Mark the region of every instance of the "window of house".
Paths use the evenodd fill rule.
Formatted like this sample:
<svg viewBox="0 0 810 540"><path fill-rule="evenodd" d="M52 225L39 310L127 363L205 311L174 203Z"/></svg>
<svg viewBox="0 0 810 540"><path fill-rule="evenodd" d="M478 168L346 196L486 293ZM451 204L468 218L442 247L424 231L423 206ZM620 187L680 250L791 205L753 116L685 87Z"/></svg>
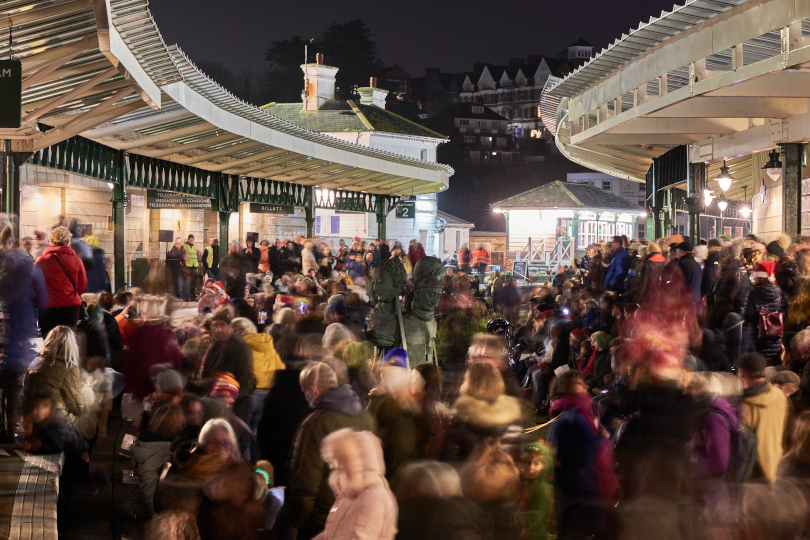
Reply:
<svg viewBox="0 0 810 540"><path fill-rule="evenodd" d="M484 147L492 147L492 137L480 137L480 145Z"/></svg>
<svg viewBox="0 0 810 540"><path fill-rule="evenodd" d="M731 237L732 229L732 227L723 227L723 234L728 236Z"/></svg>
<svg viewBox="0 0 810 540"><path fill-rule="evenodd" d="M736 238L742 238L743 234L743 228L741 227L735 227L735 233L733 237Z"/></svg>
<svg viewBox="0 0 810 540"><path fill-rule="evenodd" d="M322 234L322 216L316 216L315 221L315 234L317 235Z"/></svg>
<svg viewBox="0 0 810 540"><path fill-rule="evenodd" d="M645 192L646 188L646 184L642 183L639 183L639 192Z"/></svg>
<svg viewBox="0 0 810 540"><path fill-rule="evenodd" d="M638 238L644 238L646 235L646 225L640 223L637 227L638 231L637 234Z"/></svg>
<svg viewBox="0 0 810 540"><path fill-rule="evenodd" d="M642 200L638 202L640 207L644 208L645 206L646 201L644 200Z"/></svg>
<svg viewBox="0 0 810 540"><path fill-rule="evenodd" d="M422 246L426 248L427 238L427 230L420 230L419 233L419 241Z"/></svg>
<svg viewBox="0 0 810 540"><path fill-rule="evenodd" d="M460 125L462 125L466 126L470 124L470 120L468 119L460 119L459 122Z"/></svg>
<svg viewBox="0 0 810 540"><path fill-rule="evenodd" d="M483 129L487 129L489 124L488 123L487 121L481 121L480 123L480 127Z"/></svg>
<svg viewBox="0 0 810 540"><path fill-rule="evenodd" d="M461 232L462 231L459 230L455 231L455 248L457 251L461 244Z"/></svg>
<svg viewBox="0 0 810 540"><path fill-rule="evenodd" d="M603 180L602 183L602 189L605 191L610 191L611 189L611 183L612 182Z"/></svg>
<svg viewBox="0 0 810 540"><path fill-rule="evenodd" d="M481 106L473 106L472 109L472 113L483 113L483 107ZM480 98L480 96L477 97Z"/></svg>
<svg viewBox="0 0 810 540"><path fill-rule="evenodd" d="M464 136L464 142L467 143L474 143L475 141L475 136Z"/></svg>
<svg viewBox="0 0 810 540"><path fill-rule="evenodd" d="M498 147L505 148L507 145L507 138L505 137L497 137L496 142L496 146Z"/></svg>
<svg viewBox="0 0 810 540"><path fill-rule="evenodd" d="M420 152L420 158L422 161L426 161L427 159L427 150L425 149L421 149Z"/></svg>
<svg viewBox="0 0 810 540"><path fill-rule="evenodd" d="M335 215L330 217L330 234L335 235L340 235L340 216Z"/></svg>

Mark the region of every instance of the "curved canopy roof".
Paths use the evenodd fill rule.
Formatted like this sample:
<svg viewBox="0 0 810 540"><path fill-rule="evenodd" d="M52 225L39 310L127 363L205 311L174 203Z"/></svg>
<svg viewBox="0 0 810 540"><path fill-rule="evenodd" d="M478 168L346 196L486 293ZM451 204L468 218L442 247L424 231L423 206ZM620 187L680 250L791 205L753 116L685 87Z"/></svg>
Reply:
<svg viewBox="0 0 810 540"><path fill-rule="evenodd" d="M802 0L690 0L630 31L565 79L548 80L541 103L541 113L544 123L556 136L557 145L568 158L592 169L643 183L652 160L675 146L689 145L689 162L707 162L717 169L727 159L737 184L751 185L754 154L783 143L807 141L810 133L810 72L810 3Z"/></svg>
<svg viewBox="0 0 810 540"><path fill-rule="evenodd" d="M0 16L11 23L0 28L0 57L9 57L9 30L12 56L23 63L23 125L19 130L0 129L0 138L12 139L15 151L35 151L78 134L121 150L218 172L379 194L409 194L430 193L446 189L453 170L447 166L375 150L315 133L238 99L199 70L178 47L165 44L148 9L148 0L7 0L0 3Z"/></svg>

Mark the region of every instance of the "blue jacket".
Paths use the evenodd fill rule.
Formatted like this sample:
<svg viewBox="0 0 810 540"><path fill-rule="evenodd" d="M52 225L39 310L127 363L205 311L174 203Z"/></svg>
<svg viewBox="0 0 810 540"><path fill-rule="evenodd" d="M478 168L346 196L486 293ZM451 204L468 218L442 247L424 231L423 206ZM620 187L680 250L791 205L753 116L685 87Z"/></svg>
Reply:
<svg viewBox="0 0 810 540"><path fill-rule="evenodd" d="M605 281L604 285L606 290L621 293L625 292L625 279L630 267L630 260L629 253L621 246L614 255L611 261L605 277Z"/></svg>
<svg viewBox="0 0 810 540"><path fill-rule="evenodd" d="M553 448L559 457L559 464L554 472L554 481L568 504L593 502L599 499L599 490L594 471L600 444L600 437L594 434L587 420L572 408L561 413L559 418L550 428L549 439Z"/></svg>

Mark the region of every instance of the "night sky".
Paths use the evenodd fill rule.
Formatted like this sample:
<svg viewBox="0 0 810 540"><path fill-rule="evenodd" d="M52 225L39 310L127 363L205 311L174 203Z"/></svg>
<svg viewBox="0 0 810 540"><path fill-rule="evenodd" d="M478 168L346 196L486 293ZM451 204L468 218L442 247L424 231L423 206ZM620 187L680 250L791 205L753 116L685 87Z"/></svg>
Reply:
<svg viewBox="0 0 810 540"><path fill-rule="evenodd" d="M299 35L305 38L318 37L330 23L362 18L371 29L378 44L379 58L388 65L399 64L414 77L423 75L425 67L440 67L444 72L470 71L474 62L506 63L510 57L525 57L528 53L555 56L579 36L596 46L598 51L639 23L672 8L673 0L506 0L498 1L414 0L398 3L363 0L344 2L317 0L302 1L230 0L151 0L150 8L167 44L179 44L194 62L217 61L236 69L246 68L265 70L264 53L271 41Z"/></svg>

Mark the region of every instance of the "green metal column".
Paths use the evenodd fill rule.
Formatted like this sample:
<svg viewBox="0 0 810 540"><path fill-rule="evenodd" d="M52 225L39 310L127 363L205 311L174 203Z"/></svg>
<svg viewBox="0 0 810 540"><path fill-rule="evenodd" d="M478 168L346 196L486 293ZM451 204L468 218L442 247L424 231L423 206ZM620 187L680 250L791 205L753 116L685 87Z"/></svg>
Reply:
<svg viewBox="0 0 810 540"><path fill-rule="evenodd" d="M782 146L782 161L783 165L782 180L783 222L783 232L790 236L801 234L802 190L801 174L803 145L798 143L790 143Z"/></svg>
<svg viewBox="0 0 810 540"><path fill-rule="evenodd" d="M306 186L307 193L305 211L305 218L307 231L306 238L313 238L315 234L315 206L314 195L312 186Z"/></svg>
<svg viewBox="0 0 810 540"><path fill-rule="evenodd" d="M114 171L113 196L111 200L114 230L113 244L114 266L114 274L113 281L115 290L123 290L126 286L126 264L125 241L125 209L127 201L125 189L125 183L124 170L126 157L124 152L120 152L116 158Z"/></svg>
<svg viewBox="0 0 810 540"><path fill-rule="evenodd" d="M231 212L227 211L220 211L219 213L219 259L219 278L224 284L226 279L224 267L225 258L227 257L228 250L230 245L229 240L229 222Z"/></svg>
<svg viewBox="0 0 810 540"><path fill-rule="evenodd" d="M580 216L580 212L574 212L574 217L572 223L573 248L572 255L573 258L576 258L577 254L578 242L578 237Z"/></svg>
<svg viewBox="0 0 810 540"><path fill-rule="evenodd" d="M508 210L504 212L505 222L505 252L509 252L510 248L509 237L510 232L509 223L509 212ZM531 257L531 254L528 255Z"/></svg>
<svg viewBox="0 0 810 540"><path fill-rule="evenodd" d="M376 216L377 222L377 238L386 238L387 216L387 201L383 198L382 200L378 199L377 202Z"/></svg>
<svg viewBox="0 0 810 540"><path fill-rule="evenodd" d="M11 219L11 223L14 235L19 245L20 235L20 220L19 220L21 205L20 168L22 164L30 155L29 153L22 154L11 150L11 140L5 140L3 150L0 154L2 157L2 168L0 171L0 189L2 189L2 202L3 210Z"/></svg>
<svg viewBox="0 0 810 540"><path fill-rule="evenodd" d="M688 235L692 245L697 246L700 242L701 233L700 228L700 215L703 202L703 193L706 183L706 165L703 163L689 163L688 190L688 197L686 201L688 209Z"/></svg>
<svg viewBox="0 0 810 540"><path fill-rule="evenodd" d="M664 223L663 236L668 237L673 234L672 195L670 188L665 191Z"/></svg>

